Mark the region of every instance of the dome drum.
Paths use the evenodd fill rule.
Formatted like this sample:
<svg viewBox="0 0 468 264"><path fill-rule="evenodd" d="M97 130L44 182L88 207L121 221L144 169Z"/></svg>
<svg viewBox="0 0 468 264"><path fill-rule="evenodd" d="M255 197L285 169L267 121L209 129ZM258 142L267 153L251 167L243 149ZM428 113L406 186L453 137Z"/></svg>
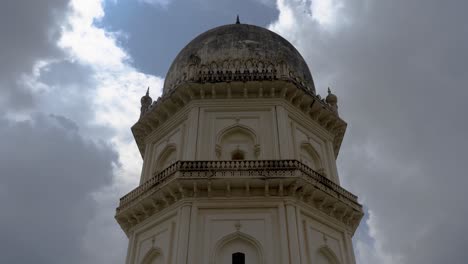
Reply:
<svg viewBox="0 0 468 264"><path fill-rule="evenodd" d="M171 87L167 87L168 91L173 90L183 83L208 83L229 82L242 81L240 82L282 80L290 82L294 84L298 87L304 90L311 91L307 86L305 80L298 75L288 69L288 65L284 62L274 63L267 61L248 60L244 61L236 59L234 60L214 61L206 65L194 64L190 64L184 73L176 76L180 77L172 82Z"/></svg>

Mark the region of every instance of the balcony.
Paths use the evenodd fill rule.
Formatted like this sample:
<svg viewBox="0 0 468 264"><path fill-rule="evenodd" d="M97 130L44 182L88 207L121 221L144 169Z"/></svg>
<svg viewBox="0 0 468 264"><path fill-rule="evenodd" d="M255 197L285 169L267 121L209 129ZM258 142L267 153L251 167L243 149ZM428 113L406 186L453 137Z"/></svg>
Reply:
<svg viewBox="0 0 468 264"><path fill-rule="evenodd" d="M351 226L358 222L362 217L362 207L358 202L356 196L297 160L227 160L225 161L177 161L162 171L156 174L150 179L120 199L120 203L116 213L116 218L123 227L130 227L152 214L184 198L199 197L276 197L280 198L289 197L298 199Z"/></svg>

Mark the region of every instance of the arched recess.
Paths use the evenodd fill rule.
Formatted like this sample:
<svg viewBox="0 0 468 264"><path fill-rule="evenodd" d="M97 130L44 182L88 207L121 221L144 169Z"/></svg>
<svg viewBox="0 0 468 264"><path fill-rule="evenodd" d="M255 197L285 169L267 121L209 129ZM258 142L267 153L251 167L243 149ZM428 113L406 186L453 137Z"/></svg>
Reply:
<svg viewBox="0 0 468 264"><path fill-rule="evenodd" d="M245 159L246 160L254 159L258 159L260 154L260 146L258 142L258 138L254 130L246 126L238 124L225 128L218 133L216 140L216 146L215 150L217 158L221 160Z"/></svg>
<svg viewBox="0 0 468 264"><path fill-rule="evenodd" d="M300 161L314 170L323 173L323 165L320 156L314 148L309 142L302 142L300 146Z"/></svg>
<svg viewBox="0 0 468 264"><path fill-rule="evenodd" d="M318 259L317 260L317 264L340 264L340 262L338 258L334 252L326 245L324 245L318 249L317 254Z"/></svg>
<svg viewBox="0 0 468 264"><path fill-rule="evenodd" d="M164 264L164 257L161 250L158 248L151 248L146 254L142 261L141 260L141 264Z"/></svg>
<svg viewBox="0 0 468 264"><path fill-rule="evenodd" d="M176 161L177 157L176 145L174 144L168 144L161 152L156 160L156 163L155 172L158 172L163 170Z"/></svg>
<svg viewBox="0 0 468 264"><path fill-rule="evenodd" d="M215 245L213 254L211 260L210 264L224 264L231 263L233 254L240 253L244 254L245 259L245 263L254 264L264 264L263 249L260 243L253 237L238 231L228 235L219 240Z"/></svg>

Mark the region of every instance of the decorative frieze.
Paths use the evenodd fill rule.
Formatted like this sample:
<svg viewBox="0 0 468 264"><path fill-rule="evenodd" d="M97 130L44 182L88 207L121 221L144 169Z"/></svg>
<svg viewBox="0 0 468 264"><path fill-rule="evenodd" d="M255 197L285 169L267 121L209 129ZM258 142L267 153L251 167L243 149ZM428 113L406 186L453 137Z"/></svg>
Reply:
<svg viewBox="0 0 468 264"><path fill-rule="evenodd" d="M174 90L183 83L209 83L228 82L239 81L243 82L254 81L262 81L283 80L290 81L301 88L312 92L314 89L308 86L312 84L306 83L301 74L294 72L284 61L275 62L259 60L253 58L248 60L234 59L228 59L221 61L211 61L210 63L200 64L200 60L193 59L190 64L183 67L178 73L173 76L167 76L166 87L168 91Z"/></svg>

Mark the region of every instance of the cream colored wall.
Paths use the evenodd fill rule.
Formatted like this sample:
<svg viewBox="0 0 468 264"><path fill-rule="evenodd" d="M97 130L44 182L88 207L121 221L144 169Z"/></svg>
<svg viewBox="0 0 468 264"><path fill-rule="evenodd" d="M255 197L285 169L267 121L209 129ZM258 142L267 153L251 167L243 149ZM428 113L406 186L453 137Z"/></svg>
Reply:
<svg viewBox="0 0 468 264"><path fill-rule="evenodd" d="M249 263L279 264L322 263L344 263L354 264L354 259L350 237L346 232L344 227L338 223L330 220L326 215L316 212L306 206L288 199L247 198L227 199L205 199L194 201L180 201L169 211L164 211L150 218L133 230L130 240L127 264L141 264L152 248L156 248L161 254L164 263L185 263L189 264L208 263L212 264L223 263L219 260L230 258L231 254L239 251L258 256L257 260ZM234 241L224 250L225 256L220 255L222 246L230 241ZM257 253L251 254L255 249Z"/></svg>
<svg viewBox="0 0 468 264"><path fill-rule="evenodd" d="M217 160L216 146L221 133L228 128L238 126L247 128L255 133L259 152L258 159L300 159L300 152L301 144L308 143L320 157L325 176L338 183L339 181L332 145L332 139L329 133L297 109L282 99L246 100L235 99L227 100L210 100L206 99L202 101L194 101L187 105L183 110L179 112L168 122L159 128L148 137L141 179L141 183L152 177L155 171L162 170L156 166L158 158L165 149L171 145L176 147L178 160Z"/></svg>
<svg viewBox="0 0 468 264"><path fill-rule="evenodd" d="M180 201L163 211L147 219L131 231L127 260L126 264L142 264L146 257L154 255L160 254L159 263L213 263L229 256L217 256L215 252L223 241L234 241L224 249L243 248L247 253L257 248L260 260L253 260L259 263L279 264L316 263L345 263L354 264L351 240L343 225L313 208L298 203L287 198L259 197L245 199L239 198L194 200L190 199ZM142 171L141 182L148 180L155 172L164 168L157 168L158 157L169 147L176 147L177 160L218 160L216 151L220 136L227 129L238 126L247 129L255 134L255 142L258 146L258 159L300 159L301 144L309 144L320 157L325 176L339 183L332 145L332 138L329 133L285 100L279 99L247 100L212 100L206 99L198 101L193 101L147 137L144 163ZM256 254L250 253L250 257Z"/></svg>
<svg viewBox="0 0 468 264"><path fill-rule="evenodd" d="M146 256L150 253L152 249L155 249L161 253L163 263L174 263L173 260L175 258L174 253L175 244L177 241L177 210L172 211L157 217L152 217L153 221L147 221L143 224L134 232L130 238L126 264L127 263L142 263Z"/></svg>
<svg viewBox="0 0 468 264"><path fill-rule="evenodd" d="M340 225L333 226L319 218L310 216L305 213L301 213L301 228L305 231L301 233L304 242L301 246L303 250L306 263L319 263L319 260L327 259L329 262L334 263L334 257L340 263L355 263L348 250L352 248L346 238L346 234L344 231L340 231Z"/></svg>
<svg viewBox="0 0 468 264"><path fill-rule="evenodd" d="M216 145L221 133L227 129L235 127L243 127L251 130L255 135L260 148L259 159L275 159L278 155L276 135L273 107L271 106L262 106L258 107L252 106L237 106L233 104L232 106L206 106L200 108L200 118L199 135L197 143L197 151L196 160L217 160L215 149Z"/></svg>

